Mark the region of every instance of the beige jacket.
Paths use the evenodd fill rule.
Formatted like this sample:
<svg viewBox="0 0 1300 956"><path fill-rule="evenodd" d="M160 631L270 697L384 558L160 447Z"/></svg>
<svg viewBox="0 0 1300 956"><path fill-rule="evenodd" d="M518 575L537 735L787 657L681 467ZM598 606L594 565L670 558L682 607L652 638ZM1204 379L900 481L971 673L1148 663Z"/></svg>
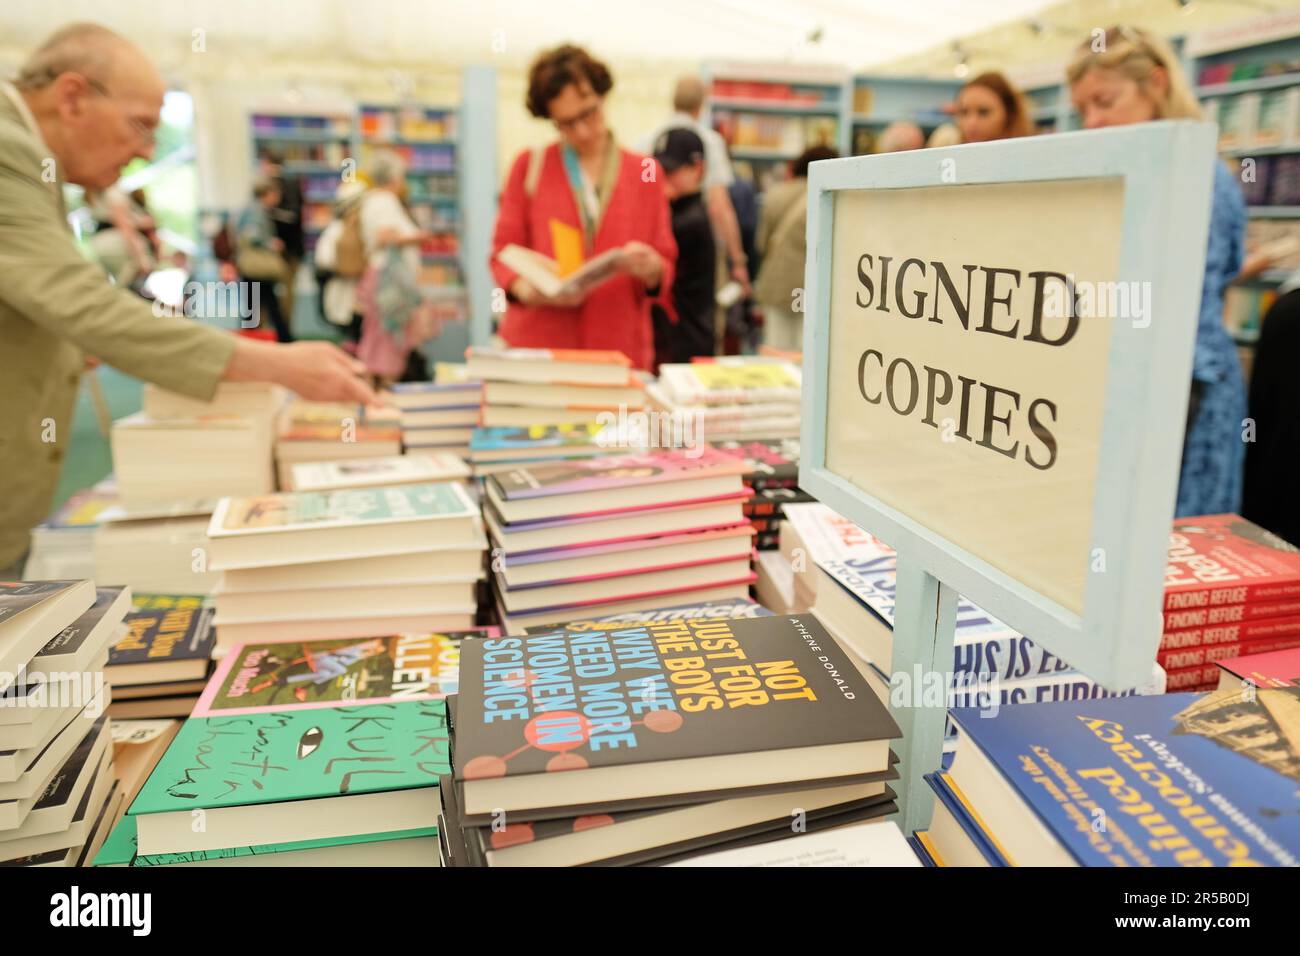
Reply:
<svg viewBox="0 0 1300 956"><path fill-rule="evenodd" d="M81 255L70 230L63 201L63 179L12 86L0 87L0 568L14 563L28 548L30 529L44 519L49 510L67 447L84 354L93 355L128 374L196 398L211 398L236 344L232 334L185 318L155 317L148 303L108 282L101 268Z"/></svg>
<svg viewBox="0 0 1300 956"><path fill-rule="evenodd" d="M754 285L754 298L760 305L793 312L794 290L804 287L806 243L807 179L801 178L776 184L764 192L756 238L756 245L762 257L759 273Z"/></svg>

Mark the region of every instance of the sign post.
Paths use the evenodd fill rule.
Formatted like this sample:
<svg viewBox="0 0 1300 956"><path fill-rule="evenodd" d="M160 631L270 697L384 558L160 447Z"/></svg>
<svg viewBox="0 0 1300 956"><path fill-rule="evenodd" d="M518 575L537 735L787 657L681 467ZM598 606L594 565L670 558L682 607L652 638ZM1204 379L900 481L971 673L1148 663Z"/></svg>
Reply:
<svg viewBox="0 0 1300 956"><path fill-rule="evenodd" d="M892 675L902 682L938 672L951 682L956 595L962 595L1112 690L1148 681L1161 634L1162 580L1176 491L1206 247L1215 147L1212 124L1172 120L1113 129L821 162L810 166L801 487L894 547L899 555ZM900 755L900 806L906 831L927 824L931 803L921 777L939 766L947 707L921 707L922 695L895 695L894 714L904 732Z"/></svg>

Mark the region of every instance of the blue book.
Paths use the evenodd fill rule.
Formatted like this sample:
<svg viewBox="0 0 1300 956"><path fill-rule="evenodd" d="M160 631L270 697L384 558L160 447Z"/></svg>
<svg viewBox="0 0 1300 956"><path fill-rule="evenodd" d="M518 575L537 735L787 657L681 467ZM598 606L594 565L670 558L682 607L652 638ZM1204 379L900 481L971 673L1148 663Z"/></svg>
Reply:
<svg viewBox="0 0 1300 956"><path fill-rule="evenodd" d="M1300 687L1120 698L1004 708L991 718L972 708L951 711L961 732L949 777L1010 863L1018 865L1151 866L1298 865L1300 855Z"/></svg>
<svg viewBox="0 0 1300 956"><path fill-rule="evenodd" d="M1009 865L993 838L981 827L962 795L949 783L944 773L931 773L923 777L934 792L936 799L928 833L930 842L944 866L974 866L1005 867Z"/></svg>

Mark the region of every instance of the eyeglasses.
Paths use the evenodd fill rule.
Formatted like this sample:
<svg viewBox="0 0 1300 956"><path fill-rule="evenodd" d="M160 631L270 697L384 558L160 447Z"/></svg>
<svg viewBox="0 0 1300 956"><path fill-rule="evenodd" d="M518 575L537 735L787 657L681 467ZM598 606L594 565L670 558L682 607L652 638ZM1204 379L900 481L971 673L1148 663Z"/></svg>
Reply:
<svg viewBox="0 0 1300 956"><path fill-rule="evenodd" d="M598 100L594 104L572 117L564 119L553 119L554 124L558 130L564 133L570 133L579 126L588 123L599 113L603 102Z"/></svg>
<svg viewBox="0 0 1300 956"><path fill-rule="evenodd" d="M128 123L139 141L146 146L154 146L156 139L156 129L151 127L141 120L127 115L123 111L119 102L110 92L104 84L90 77L83 77L90 87L108 100L116 104L118 111Z"/></svg>

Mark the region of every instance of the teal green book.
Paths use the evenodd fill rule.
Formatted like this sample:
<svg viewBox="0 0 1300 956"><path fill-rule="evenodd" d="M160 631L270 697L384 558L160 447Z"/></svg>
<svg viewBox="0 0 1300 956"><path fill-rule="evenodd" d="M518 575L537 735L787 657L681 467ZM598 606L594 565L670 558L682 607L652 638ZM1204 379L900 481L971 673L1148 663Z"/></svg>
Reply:
<svg viewBox="0 0 1300 956"><path fill-rule="evenodd" d="M185 812L309 800L327 797L436 786L439 775L450 771L446 714L442 700L410 702L187 719L129 809L131 815Z"/></svg>
<svg viewBox="0 0 1300 956"><path fill-rule="evenodd" d="M429 827L391 832L363 834L350 837L300 841L175 854L137 855L137 841L136 818L127 815L115 828L94 861L94 866L121 866L154 867L224 859L234 859L267 854L324 848L336 846L375 843L396 840L437 837L437 827Z"/></svg>

